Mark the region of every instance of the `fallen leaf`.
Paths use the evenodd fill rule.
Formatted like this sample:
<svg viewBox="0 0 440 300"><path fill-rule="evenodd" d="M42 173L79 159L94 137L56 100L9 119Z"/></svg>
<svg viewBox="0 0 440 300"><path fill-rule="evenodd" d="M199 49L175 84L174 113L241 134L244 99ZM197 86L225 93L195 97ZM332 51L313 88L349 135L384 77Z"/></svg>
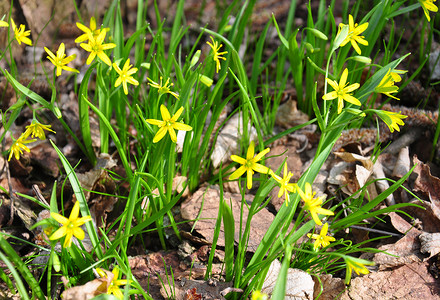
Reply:
<svg viewBox="0 0 440 300"><path fill-rule="evenodd" d="M276 124L282 127L287 128L291 128L298 125L303 124L309 121L309 116L305 113L297 109L297 102L293 100L289 99L289 100L281 104L278 109L275 120Z"/></svg>
<svg viewBox="0 0 440 300"><path fill-rule="evenodd" d="M415 262L421 262L423 258L420 252L420 243L417 237L420 235L420 231L412 227L406 234L403 238L399 239L396 243L389 244L381 246L378 249L385 252L380 252L375 254L373 260L376 264L379 270L383 270L397 267ZM397 223L400 217L395 213L392 218L395 224Z"/></svg>
<svg viewBox="0 0 440 300"><path fill-rule="evenodd" d="M181 300L197 300L201 299L210 300L223 300L225 299L222 294L222 291L232 286L232 282L220 282L212 280L211 281L186 279L183 279L171 286L167 282L162 286L160 290L162 296L166 299L170 299L170 296L173 295L172 299Z"/></svg>
<svg viewBox="0 0 440 300"><path fill-rule="evenodd" d="M409 147L405 147L400 150L400 151L395 165L392 174L392 176L396 177L401 178L409 172L410 168L410 166Z"/></svg>
<svg viewBox="0 0 440 300"><path fill-rule="evenodd" d="M181 215L186 220L193 220L198 219L193 228L206 239L211 242L213 242L215 225L218 214L220 194L218 186L209 187L203 186L181 204ZM250 235L248 245L248 251L255 251L274 218L272 214L264 208L252 217ZM240 222L239 218L240 214L242 197L241 194L232 194L225 191L224 196L225 200L232 203L232 210L235 220L235 242L239 243L239 236L238 231L240 227ZM223 227L222 223L219 237L216 244L223 247L225 244ZM245 205L243 208L243 220L247 220L248 210ZM252 202L254 196L247 194L244 201ZM242 222L243 230L246 222ZM191 225L195 222L190 222Z"/></svg>
<svg viewBox="0 0 440 300"><path fill-rule="evenodd" d="M429 253L429 257L424 259L427 260L437 254L440 253L440 233L430 233L424 232L419 235L419 238L421 245L420 251L423 253Z"/></svg>
<svg viewBox="0 0 440 300"><path fill-rule="evenodd" d="M428 195L431 202L440 210L440 180L438 177L431 175L430 167L419 160L415 154L413 162L416 166L413 172L419 176L415 179L414 187L414 191L419 191L423 193Z"/></svg>
<svg viewBox="0 0 440 300"><path fill-rule="evenodd" d="M346 287L343 279L339 278L335 278L330 274L323 274L318 276L314 276L313 279L315 284L314 287L314 291L313 298L321 300L333 300L337 298ZM316 278L319 277L319 280Z"/></svg>
<svg viewBox="0 0 440 300"><path fill-rule="evenodd" d="M113 281L114 274L108 270L102 269L106 273L107 277L105 278L98 278L88 282L86 284L66 289L62 294L61 297L64 300L86 300L91 299L96 296L102 294L106 294L109 286L110 286L112 279Z"/></svg>
<svg viewBox="0 0 440 300"><path fill-rule="evenodd" d="M352 279L350 287L343 293L339 299L344 300L362 300L393 299L440 299L440 291L439 286L435 279L428 273L428 262L413 262L394 269L380 272L376 272Z"/></svg>

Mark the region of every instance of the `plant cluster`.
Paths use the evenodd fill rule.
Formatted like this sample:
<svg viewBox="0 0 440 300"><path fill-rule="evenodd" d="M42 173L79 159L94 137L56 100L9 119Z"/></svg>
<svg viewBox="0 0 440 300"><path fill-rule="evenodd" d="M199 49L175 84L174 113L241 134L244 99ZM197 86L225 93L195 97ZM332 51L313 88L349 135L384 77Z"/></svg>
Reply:
<svg viewBox="0 0 440 300"><path fill-rule="evenodd" d="M216 31L201 27L195 44L182 55L182 42L189 29L182 26L184 0L179 0L169 38L165 40L166 21L161 19L156 4L157 28L152 28L145 21L147 7L139 0L136 33L125 38L119 1L114 0L100 24L92 16L88 27L81 21L76 25L84 33L74 41L89 55L85 63L89 66L76 90L81 136L77 136L65 121L57 103L57 78L65 71L75 78L79 71L69 65L76 55L67 55L64 43L59 44L56 54L44 46L47 58L53 65L53 76L46 75L52 89L52 99L48 101L19 82L17 69L10 44L14 41L32 46L31 33L22 23L18 28L10 15L0 22L0 27L10 27L8 48L1 52L0 59L8 60L9 70L0 70L17 92L17 102L2 113L3 131L1 142L25 106L35 113L32 122L17 139L12 134L8 160L19 160L24 151L30 152L27 144L46 139L46 133L55 134L50 125L44 125L38 112L51 111L63 128L75 141L89 163L96 165L98 154L116 150L126 176L117 180L129 182L128 196L117 195L126 206L117 220L108 227L96 228L90 214L86 197L72 166L57 145L50 141L58 154L76 199L68 218L61 212L54 188L49 206L33 199L50 212L51 217L34 224L43 228L47 238L48 263L43 272L48 278L46 291L6 240L7 235L0 233L0 257L11 271L16 284L0 269L0 276L12 291L18 291L24 299L30 298L21 278L26 280L34 298L43 299L52 295L50 276L65 276L68 287L78 286L96 278L111 278L104 291L120 299L136 294L151 298L131 272L128 262L128 247L141 241L145 231L156 230L163 249L168 247L164 219L168 219L176 236L181 237L172 210L183 194L174 192L171 184L177 175L185 176L188 189L193 192L213 169L210 155L219 129L216 125L224 108L230 103L241 116L240 152L230 156L231 164L220 168L218 175L209 177L209 183L220 183L221 197L214 236L218 237L223 222L225 235L225 279L244 291L231 297L237 298L268 299L260 291L270 264L278 258L283 264L271 299L284 299L287 267L298 267L312 274L345 272L345 283L349 284L352 273L367 274L371 262L357 257L361 251L376 251L335 235L368 218L399 210L403 203L375 210L378 204L403 184L409 173L375 198L371 200L365 185L358 192L338 203L317 196L312 184L344 129L357 127L378 117L393 131L404 125L405 115L381 109L383 103L375 103L378 93L397 101L398 84L406 77L405 86L417 73L406 79L407 71L396 68L408 55L392 60L398 45L390 38L380 59L376 55L382 43L380 34L393 18L415 13L421 6L426 17L423 21L423 30L434 29L429 15L438 10L434 0L404 1L381 0L362 17L361 1L355 1L349 11L349 1L343 1L343 21L338 25L333 15L335 0L326 8L326 1L321 1L315 17L309 3L306 27L293 30L296 1L292 1L285 30L281 31L274 16L257 38L251 73L246 72L244 59L238 54L256 1L234 1L225 11ZM284 164L274 171L264 165L265 155L270 153L269 145L281 137L312 123L317 123L321 134L314 160L296 183L290 182L293 175ZM311 121L272 136L275 118L282 92L291 78L297 91L299 108L314 117ZM247 262L246 257L252 217L268 204L270 191L279 187L278 197L284 197L285 201L252 257ZM223 180L237 180L243 196L240 216L233 216L231 206L223 196ZM267 61L262 60L270 28L276 30L281 44ZM91 112L99 118L100 141L98 149L93 146L90 125ZM269 84L261 84L264 73L270 73L276 86L271 96L267 92ZM216 240L214 238L206 275L210 277ZM244 200L244 195L254 188L255 195L251 205ZM317 91L317 81L321 74L325 79L323 91ZM144 48L146 34L153 37L147 53ZM256 128L257 138L251 141L249 129L252 124ZM83 243L87 232L92 250L87 250ZM238 217L245 230L233 227ZM96 84L92 90L89 84L96 73ZM276 62L276 71L269 70L272 62ZM241 240L236 244L234 238L237 231ZM209 55L203 54L203 47L208 47ZM146 206L139 205L143 199L148 199ZM246 208L248 217L242 218Z"/></svg>

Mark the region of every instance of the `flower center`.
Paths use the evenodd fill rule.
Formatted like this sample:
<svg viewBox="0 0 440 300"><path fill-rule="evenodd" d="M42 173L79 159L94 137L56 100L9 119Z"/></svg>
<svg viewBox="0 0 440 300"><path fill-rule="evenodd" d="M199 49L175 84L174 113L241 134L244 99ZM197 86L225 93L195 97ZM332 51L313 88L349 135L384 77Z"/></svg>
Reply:
<svg viewBox="0 0 440 300"><path fill-rule="evenodd" d="M245 167L251 169L253 165L253 161L251 160L246 160Z"/></svg>

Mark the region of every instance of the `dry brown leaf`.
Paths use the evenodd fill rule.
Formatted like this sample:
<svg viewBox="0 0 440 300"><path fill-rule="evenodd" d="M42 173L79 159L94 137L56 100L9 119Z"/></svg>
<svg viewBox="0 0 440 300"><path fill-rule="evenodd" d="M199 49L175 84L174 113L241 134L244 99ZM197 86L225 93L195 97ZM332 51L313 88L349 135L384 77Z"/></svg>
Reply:
<svg viewBox="0 0 440 300"><path fill-rule="evenodd" d="M277 112L275 120L277 125L286 128L291 128L298 125L303 124L309 121L309 118L307 114L297 109L297 102L293 100L289 99L289 100L280 105Z"/></svg>
<svg viewBox="0 0 440 300"><path fill-rule="evenodd" d="M349 289L344 292L339 299L344 300L362 300L393 299L440 299L440 291L439 286L435 279L428 273L428 262L414 262L391 270L371 273L361 277L354 278L351 282Z"/></svg>
<svg viewBox="0 0 440 300"><path fill-rule="evenodd" d="M419 174L414 184L414 191L419 191L424 193L428 195L431 202L440 210L440 180L438 177L431 175L430 167L422 162L414 155L413 162L416 166L413 173Z"/></svg>
<svg viewBox="0 0 440 300"><path fill-rule="evenodd" d="M203 186L181 204L181 215L186 220L192 220L199 219L193 228L206 239L212 243L214 235L214 230L219 208L220 200L219 202L220 194L218 186L209 187ZM263 209L252 217L250 234L248 248L249 251L255 251L273 220L274 216L265 209ZM241 195L225 192L224 195L225 202L231 200L232 206L232 210L235 220L235 229L236 227L235 242L239 242L238 230L240 226L239 220L241 205ZM225 246L223 226L222 223L219 237L216 244L220 246ZM243 219L246 220L248 215L248 209L244 205L243 212ZM249 204L253 199L253 195L245 195L245 199ZM203 208L200 214L199 213L202 206L203 202ZM243 222L243 227L247 222Z"/></svg>
<svg viewBox="0 0 440 300"><path fill-rule="evenodd" d="M221 282L210 280L212 281L183 279L179 282L178 282L172 286L166 283L161 287L160 292L164 299L169 299L172 294L176 300L199 300L203 299L210 300L225 299L223 295L222 296L222 291L231 287L233 282Z"/></svg>
<svg viewBox="0 0 440 300"><path fill-rule="evenodd" d="M415 204L422 207L422 208L417 207L413 206L402 207L401 210L409 214L413 219L414 217L415 227L417 224L417 228L425 232L429 232L434 233L439 231L440 225L440 210L437 206L430 202L426 201L422 201L415 199L409 202Z"/></svg>
<svg viewBox="0 0 440 300"><path fill-rule="evenodd" d="M392 176L396 177L401 178L407 174L409 172L411 164L409 154L409 147L405 147L400 150L397 161L393 169Z"/></svg>
<svg viewBox="0 0 440 300"><path fill-rule="evenodd" d="M373 166L373 162L371 161L370 157L347 152L334 152L335 156L336 156L342 159L343 161L348 162L361 162L364 167L368 170L372 170Z"/></svg>
<svg viewBox="0 0 440 300"><path fill-rule="evenodd" d="M378 249L387 253L376 253L373 260L381 271L389 268L393 268L407 264L415 262L420 262L423 258L420 252L420 243L418 238L420 231L412 227L406 234L406 235L395 243L382 246ZM398 227L402 228L407 226L401 224L405 222L396 214L392 215L393 224Z"/></svg>
<svg viewBox="0 0 440 300"><path fill-rule="evenodd" d="M86 284L66 289L62 294L61 297L64 300L86 300L91 299L96 296L102 294L106 294L112 280L113 280L114 274L108 270L102 269L106 273L107 277L105 278L98 278L86 283Z"/></svg>
<svg viewBox="0 0 440 300"><path fill-rule="evenodd" d="M332 300L337 299L337 297L346 287L343 279L339 278L335 278L330 274L323 274L318 276L320 280L313 276L314 284L315 282L314 289L314 294L312 298L322 300Z"/></svg>
<svg viewBox="0 0 440 300"><path fill-rule="evenodd" d="M440 233L429 233L425 232L421 234L420 233L419 238L421 245L420 251L423 253L428 253L430 254L428 258L425 258L425 261L437 254L440 253Z"/></svg>

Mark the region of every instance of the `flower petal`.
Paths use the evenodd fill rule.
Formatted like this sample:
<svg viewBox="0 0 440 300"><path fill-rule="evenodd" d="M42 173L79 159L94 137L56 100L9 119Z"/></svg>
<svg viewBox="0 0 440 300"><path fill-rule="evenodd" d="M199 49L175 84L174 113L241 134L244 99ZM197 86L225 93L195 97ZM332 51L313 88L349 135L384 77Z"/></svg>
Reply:
<svg viewBox="0 0 440 300"><path fill-rule="evenodd" d="M236 162L243 165L246 164L247 160L246 162L246 159L243 158L236 155L231 155L231 157L230 157L232 161Z"/></svg>
<svg viewBox="0 0 440 300"><path fill-rule="evenodd" d="M175 113L171 119L173 122L174 120L174 122L178 120L178 119L182 113L184 108L182 107L184 106L180 107L178 111Z"/></svg>
<svg viewBox="0 0 440 300"><path fill-rule="evenodd" d="M247 152L246 158L247 160L251 160L254 156L254 151L255 145L253 141L252 141L249 146Z"/></svg>
<svg viewBox="0 0 440 300"><path fill-rule="evenodd" d="M240 167L230 175L229 180L234 180L242 176L246 171L246 167L242 166Z"/></svg>
<svg viewBox="0 0 440 300"><path fill-rule="evenodd" d="M162 139L165 135L167 131L167 128L165 127L161 127L156 134L153 139L153 143L156 143Z"/></svg>
<svg viewBox="0 0 440 300"><path fill-rule="evenodd" d="M72 229L72 232L74 236L80 240L83 240L85 237L85 233L80 227L76 227Z"/></svg>
<svg viewBox="0 0 440 300"><path fill-rule="evenodd" d="M67 227L66 226L62 226L53 233L49 238L49 240L57 240L61 238L66 235L67 231Z"/></svg>
<svg viewBox="0 0 440 300"><path fill-rule="evenodd" d="M69 221L73 222L74 221L78 219L79 213L80 204L79 201L76 201L72 209L71 213L69 217Z"/></svg>
<svg viewBox="0 0 440 300"><path fill-rule="evenodd" d="M190 131L193 129L192 127L186 124L178 122L175 122L172 126L173 128L177 130Z"/></svg>
<svg viewBox="0 0 440 300"><path fill-rule="evenodd" d="M171 116L168 110L165 105L162 104L160 107L160 110L162 118L165 121L169 121L171 118Z"/></svg>
<svg viewBox="0 0 440 300"><path fill-rule="evenodd" d="M53 218L58 222L64 225L68 223L69 221L68 219L61 215L57 213L52 212L51 214L50 214L52 218Z"/></svg>

